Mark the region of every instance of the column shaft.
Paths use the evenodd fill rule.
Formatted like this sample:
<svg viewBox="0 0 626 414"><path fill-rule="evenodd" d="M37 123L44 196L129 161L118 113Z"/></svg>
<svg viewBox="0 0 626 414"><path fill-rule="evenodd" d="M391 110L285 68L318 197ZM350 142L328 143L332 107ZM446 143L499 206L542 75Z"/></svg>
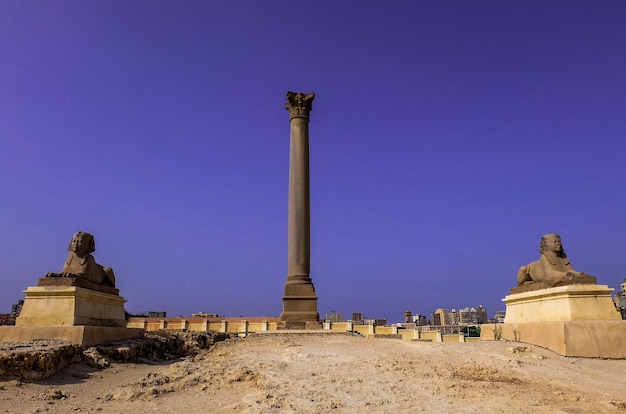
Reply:
<svg viewBox="0 0 626 414"><path fill-rule="evenodd" d="M290 161L289 184L288 239L288 283L296 283L300 281L308 282L310 273L310 212L309 189L309 150L308 127L308 118L302 117L293 117L290 122Z"/></svg>

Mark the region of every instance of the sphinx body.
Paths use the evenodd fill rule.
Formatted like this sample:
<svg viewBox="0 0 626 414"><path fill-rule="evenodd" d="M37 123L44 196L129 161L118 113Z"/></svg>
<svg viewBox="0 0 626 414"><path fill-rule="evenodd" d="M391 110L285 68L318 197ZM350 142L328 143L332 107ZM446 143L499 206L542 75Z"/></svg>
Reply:
<svg viewBox="0 0 626 414"><path fill-rule="evenodd" d="M584 276L589 276L584 273L577 272L573 269L569 260L563 249L560 236L554 233L550 233L541 237L540 250L541 255L540 259L520 268L517 275L517 281L519 286L530 283L547 282L555 282L567 277Z"/></svg>
<svg viewBox="0 0 626 414"><path fill-rule="evenodd" d="M70 252L64 265L60 273L48 273L45 277L76 277L107 286L115 287L115 276L112 268L99 265L95 260L91 253L95 251L95 241L92 234L80 231L74 234L67 250Z"/></svg>

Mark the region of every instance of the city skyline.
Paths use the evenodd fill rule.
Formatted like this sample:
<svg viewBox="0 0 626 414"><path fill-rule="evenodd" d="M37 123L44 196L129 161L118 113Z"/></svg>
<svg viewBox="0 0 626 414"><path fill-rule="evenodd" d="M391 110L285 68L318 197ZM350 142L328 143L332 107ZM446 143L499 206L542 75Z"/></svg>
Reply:
<svg viewBox="0 0 626 414"><path fill-rule="evenodd" d="M95 235L95 261L113 268L128 312L163 310L174 316L206 311L232 316L279 315L287 267L287 215L289 152L289 114L285 107L287 90L317 94L310 117L311 277L316 290L320 315L332 310L393 319L407 309L428 316L438 307L483 306L492 314L506 308L501 300L515 284L518 268L538 259L541 235L558 232L574 268L617 290L626 275L624 193L626 137L626 54L624 50L626 4L614 0L592 5L584 1L445 3L324 2L313 4L279 2L84 2L58 1L0 3L0 75L5 81L0 88L0 219L4 236L0 244L0 313L6 313L41 276L61 270L73 232L86 231Z"/></svg>

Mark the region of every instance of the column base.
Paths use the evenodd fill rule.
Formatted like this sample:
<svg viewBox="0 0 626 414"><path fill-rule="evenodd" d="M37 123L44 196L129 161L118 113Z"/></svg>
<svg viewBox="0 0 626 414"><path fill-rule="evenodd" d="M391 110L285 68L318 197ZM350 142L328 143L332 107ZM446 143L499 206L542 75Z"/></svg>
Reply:
<svg viewBox="0 0 626 414"><path fill-rule="evenodd" d="M277 323L276 329L279 330L323 330L322 322L312 321L305 322L301 321L282 321Z"/></svg>
<svg viewBox="0 0 626 414"><path fill-rule="evenodd" d="M306 326L315 326L315 329L320 329L319 315L317 309L317 298L314 287L312 283L292 284L288 281L285 285L285 294L283 297L283 311L280 316L281 322L278 329L313 329Z"/></svg>

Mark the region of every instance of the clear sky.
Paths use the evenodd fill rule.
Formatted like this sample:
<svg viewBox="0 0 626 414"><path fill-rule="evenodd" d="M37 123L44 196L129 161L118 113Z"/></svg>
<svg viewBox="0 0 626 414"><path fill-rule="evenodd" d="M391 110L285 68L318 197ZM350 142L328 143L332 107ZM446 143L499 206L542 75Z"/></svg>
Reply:
<svg viewBox="0 0 626 414"><path fill-rule="evenodd" d="M597 276L598 282L617 289L626 272L626 2L620 1L247 1L6 1L0 2L0 279L0 312L7 312L44 273L62 269L71 235L78 229L95 234L97 262L113 267L128 311L166 310L171 317L203 311L228 315L280 315L287 268L287 215L289 152L289 112L285 109L286 91L316 92L310 124L311 206L311 276L317 290L320 315L333 311L399 321L405 308L429 316L437 307L456 308L484 305L490 315L505 308L501 300L515 284L518 267L538 259L540 235L559 232L574 269Z"/></svg>

